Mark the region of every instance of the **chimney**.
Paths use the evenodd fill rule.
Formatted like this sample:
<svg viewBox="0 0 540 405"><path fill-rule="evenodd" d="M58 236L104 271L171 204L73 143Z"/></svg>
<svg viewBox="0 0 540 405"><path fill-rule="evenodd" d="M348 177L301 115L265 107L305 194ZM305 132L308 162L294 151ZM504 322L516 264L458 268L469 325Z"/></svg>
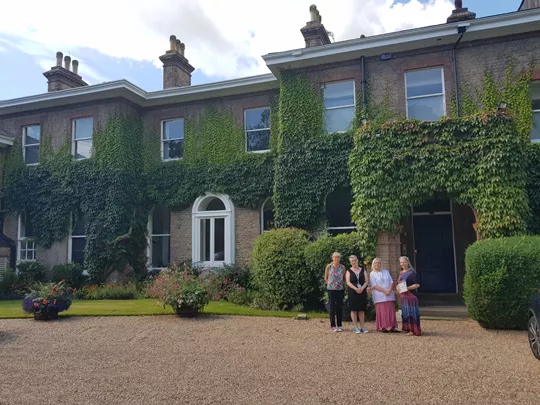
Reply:
<svg viewBox="0 0 540 405"><path fill-rule="evenodd" d="M327 31L322 23L322 18L318 10L317 11L317 6L313 4L309 7L310 13L310 21L305 24L307 25L301 28L301 32L305 40L306 48L316 46L330 44L331 42Z"/></svg>
<svg viewBox="0 0 540 405"><path fill-rule="evenodd" d="M89 85L81 79L83 78L78 73L79 62L76 60L71 61L71 57L67 55L63 58L63 53L59 51L56 54L56 66L51 67L51 69L43 74L48 80L48 92L52 92L62 90L85 86ZM71 62L73 67L73 71L70 70ZM62 66L62 58L64 61L64 66Z"/></svg>
<svg viewBox="0 0 540 405"><path fill-rule="evenodd" d="M185 50L185 44L178 40L175 35L171 35L169 39L170 46L168 51L163 55L159 57L163 64L163 88L165 89L189 86L191 85L191 74L195 69L184 56Z"/></svg>
<svg viewBox="0 0 540 405"><path fill-rule="evenodd" d="M464 8L461 0L455 0L454 5L455 3L455 8L452 13L447 19L447 23L452 23L462 21L470 20L476 18L476 13L468 11L468 8Z"/></svg>
<svg viewBox="0 0 540 405"><path fill-rule="evenodd" d="M529 9L540 8L540 0L523 0L520 5L518 11L529 10Z"/></svg>

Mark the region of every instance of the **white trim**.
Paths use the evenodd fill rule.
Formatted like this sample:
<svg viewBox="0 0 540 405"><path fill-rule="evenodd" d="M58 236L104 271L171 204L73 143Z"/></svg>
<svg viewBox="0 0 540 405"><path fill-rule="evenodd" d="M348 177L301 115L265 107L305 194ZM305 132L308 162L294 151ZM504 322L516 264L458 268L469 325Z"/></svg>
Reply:
<svg viewBox="0 0 540 405"><path fill-rule="evenodd" d="M416 247L415 233L414 224L414 217L419 216L450 216L451 221L452 237L452 243L454 258L454 265L455 287L455 293L457 294L459 291L458 285L457 262L455 234L453 212L453 204L451 199L450 202L450 211L437 211L432 213L428 212L414 212L414 208L415 207L411 206L411 221L413 245L414 263L416 270L418 270L416 254L417 254Z"/></svg>
<svg viewBox="0 0 540 405"><path fill-rule="evenodd" d="M234 206L229 196L222 194L217 194L208 193L197 198L193 205L192 212L192 258L194 265L211 266L219 266L225 264L235 264L235 251L236 247L235 240L235 211ZM213 233L215 219L224 218L224 261L215 261L212 256L213 248L213 237L210 237L211 249L210 261L202 261L200 256L201 248L200 237L201 239L201 229L199 220L204 218L211 219L210 225L211 227L211 236ZM207 199L212 197L220 199L225 204L225 210L215 211L200 211L200 205Z"/></svg>
<svg viewBox="0 0 540 405"><path fill-rule="evenodd" d="M74 263L72 260L72 252L73 254L72 247L72 240L75 239L86 239L86 234L84 235L72 235L75 223L73 221L73 215L71 215L70 226L70 235L68 239L68 258L67 262L70 263ZM87 274L87 270L84 267L84 262L81 266L83 269L83 275L85 271Z"/></svg>
<svg viewBox="0 0 540 405"><path fill-rule="evenodd" d="M348 108L352 108L356 109L356 82L354 78L346 79L327 82L324 82L321 87L323 91L323 111L332 110L343 109ZM341 82L352 82L353 86L353 101L354 99L353 105L347 105L330 107L328 108L324 107L324 91L326 90L326 86L329 84L343 83ZM348 131L347 129L343 131L335 131L331 133L344 133ZM352 125L354 121L354 116L357 110L354 110L353 119L349 125ZM326 123L323 116L323 123L325 127L326 132Z"/></svg>
<svg viewBox="0 0 540 405"><path fill-rule="evenodd" d="M273 73L279 77L281 70L312 66L327 63L358 59L362 56L375 56L387 53L400 52L434 46L454 44L458 35L458 27L463 25L463 21L454 23L447 23L371 36L336 42L331 44L291 50L263 55L262 58ZM464 41L492 38L521 33L530 32L537 30L540 17L540 9L533 9L525 11L515 12L470 20L466 22L469 26Z"/></svg>
<svg viewBox="0 0 540 405"><path fill-rule="evenodd" d="M0 115L8 114L43 108L57 107L79 103L114 98L124 98L142 107L148 107L179 103L233 95L243 95L249 93L279 89L279 82L272 73L240 78L230 80L163 90L151 92L147 92L126 80L118 80L89 86L85 86L13 99L0 101Z"/></svg>
<svg viewBox="0 0 540 405"><path fill-rule="evenodd" d="M406 113L406 117L409 118L409 112L408 101L413 100L429 98L440 97L442 96L443 104L443 116L447 116L446 96L445 91L445 85L444 66L435 66L426 68L408 70L404 72L405 84L405 99ZM439 68L441 75L441 79L442 93L435 93L418 96L408 97L408 86L407 73L431 70L435 70ZM438 120L442 117L438 117L437 120Z"/></svg>
<svg viewBox="0 0 540 405"><path fill-rule="evenodd" d="M165 162L183 160L183 155L179 158L172 158L164 159L164 143L172 141L183 141L183 154L185 151L185 117L178 117L176 118L165 119L160 121L160 125L161 129L160 128L161 135L160 139L161 161ZM164 124L167 122L176 121L178 120L183 121L183 126L184 130L181 139L176 139L164 140Z"/></svg>
<svg viewBox="0 0 540 405"><path fill-rule="evenodd" d="M41 125L39 124L30 124L32 125L27 125L22 127L22 146L23 162L28 166L34 166L39 164L39 150L41 146ZM38 143L30 144L26 144L26 141L27 131L29 127L39 127L40 132L39 136L40 136ZM26 148L29 147L36 147L34 146L38 146L38 162L34 163L26 163Z"/></svg>
<svg viewBox="0 0 540 405"><path fill-rule="evenodd" d="M93 149L94 143L93 145L94 125L94 116L85 116L87 117L72 118L72 149L71 154L75 160L85 160L93 156ZM87 119L92 118L92 136L90 137L75 139L76 132L76 121ZM84 158L77 158L76 155L77 146L77 142L86 140L92 140L92 144L90 152L90 156L88 158L82 157Z"/></svg>
<svg viewBox="0 0 540 405"><path fill-rule="evenodd" d="M271 151L271 149L262 150L250 151L247 150L248 143L247 136L248 132L253 132L270 131L271 122L270 124L271 116L271 106L269 105L265 105L267 106L263 106L251 108L245 108L244 111L244 124L245 146L245 152L248 153L265 153ZM269 121L269 125L268 128L262 128L258 129L248 130L246 128L247 123L246 114L249 111L258 110L260 109L268 109L270 113ZM271 133L268 135L271 136ZM270 144L270 139L269 142Z"/></svg>
<svg viewBox="0 0 540 405"><path fill-rule="evenodd" d="M152 237L169 237L169 260L170 262L171 250L171 232L170 234L171 226L171 219L170 210L166 207L169 212L169 234L153 234L153 214L155 209L155 205L151 210L149 214L147 225L147 229L148 233L147 238L147 268L153 270L161 270L167 267L160 267L152 266Z"/></svg>
<svg viewBox="0 0 540 405"><path fill-rule="evenodd" d="M17 245L16 249L17 253L17 263L24 261L36 261L37 257L37 247L35 241L27 241L28 238L21 236L22 220L21 215L18 215L17 232ZM32 252L33 250L34 259L21 259L21 250L27 251L26 255L28 255L28 252ZM25 243L27 244L25 249L22 249L21 243ZM33 244L33 248L28 248L29 243ZM25 228L26 230L26 225Z"/></svg>

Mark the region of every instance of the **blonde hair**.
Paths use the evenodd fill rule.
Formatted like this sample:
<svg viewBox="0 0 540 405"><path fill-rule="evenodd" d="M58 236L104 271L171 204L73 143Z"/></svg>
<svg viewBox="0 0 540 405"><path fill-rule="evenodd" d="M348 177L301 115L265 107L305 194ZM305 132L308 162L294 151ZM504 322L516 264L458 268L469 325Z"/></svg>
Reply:
<svg viewBox="0 0 540 405"><path fill-rule="evenodd" d="M339 252L335 252L332 254L332 258L335 258L333 257L338 256L341 260L341 254Z"/></svg>
<svg viewBox="0 0 540 405"><path fill-rule="evenodd" d="M415 272L415 270L412 265L408 257L406 256L401 256L399 259L399 261L404 260L407 262L408 266L408 270L411 270Z"/></svg>

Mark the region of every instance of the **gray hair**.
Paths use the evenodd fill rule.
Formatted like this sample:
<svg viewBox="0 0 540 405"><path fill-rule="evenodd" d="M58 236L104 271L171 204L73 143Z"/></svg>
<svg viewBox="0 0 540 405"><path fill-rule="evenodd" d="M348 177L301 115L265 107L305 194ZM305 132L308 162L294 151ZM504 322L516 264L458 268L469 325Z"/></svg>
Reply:
<svg viewBox="0 0 540 405"><path fill-rule="evenodd" d="M408 270L412 270L414 272L416 271L413 267L408 257L406 256L401 256L399 259L399 261L404 260L407 262L408 266Z"/></svg>

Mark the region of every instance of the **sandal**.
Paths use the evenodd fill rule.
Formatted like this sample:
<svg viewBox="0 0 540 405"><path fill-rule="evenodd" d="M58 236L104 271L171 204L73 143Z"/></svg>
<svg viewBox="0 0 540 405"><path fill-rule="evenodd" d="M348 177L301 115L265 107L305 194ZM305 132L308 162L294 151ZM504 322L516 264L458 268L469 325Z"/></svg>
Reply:
<svg viewBox="0 0 540 405"><path fill-rule="evenodd" d="M402 332L396 329L391 329L390 332L393 333L400 333Z"/></svg>

